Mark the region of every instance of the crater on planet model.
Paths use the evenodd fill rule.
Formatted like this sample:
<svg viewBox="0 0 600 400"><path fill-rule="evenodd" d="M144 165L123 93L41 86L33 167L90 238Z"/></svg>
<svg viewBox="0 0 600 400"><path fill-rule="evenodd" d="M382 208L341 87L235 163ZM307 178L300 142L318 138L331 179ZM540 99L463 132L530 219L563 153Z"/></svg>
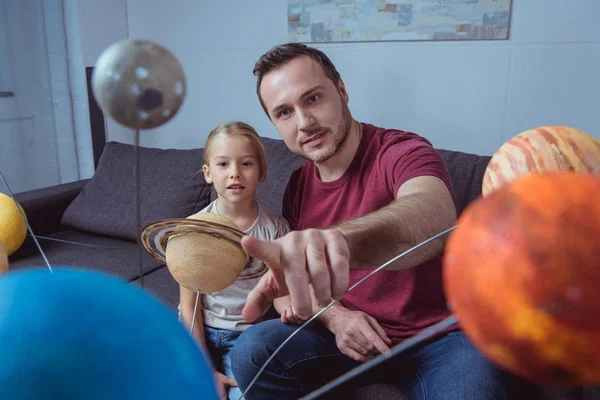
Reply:
<svg viewBox="0 0 600 400"><path fill-rule="evenodd" d="M162 93L157 90L149 88L145 90L139 97L137 103L138 109L149 111L159 107L163 104L163 97Z"/></svg>

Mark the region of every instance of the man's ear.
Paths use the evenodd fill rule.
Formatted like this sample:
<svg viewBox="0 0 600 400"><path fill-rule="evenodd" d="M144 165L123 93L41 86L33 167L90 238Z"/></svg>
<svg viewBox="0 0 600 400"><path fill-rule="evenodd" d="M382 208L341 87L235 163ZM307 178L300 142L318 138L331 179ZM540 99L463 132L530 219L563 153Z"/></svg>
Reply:
<svg viewBox="0 0 600 400"><path fill-rule="evenodd" d="M210 169L208 165L204 164L202 168L205 180L208 184L212 184L213 183L211 178L210 175Z"/></svg>
<svg viewBox="0 0 600 400"><path fill-rule="evenodd" d="M340 94L342 98L346 104L347 105L349 101L349 97L345 87L345 85L342 79L340 79L338 85L338 89Z"/></svg>

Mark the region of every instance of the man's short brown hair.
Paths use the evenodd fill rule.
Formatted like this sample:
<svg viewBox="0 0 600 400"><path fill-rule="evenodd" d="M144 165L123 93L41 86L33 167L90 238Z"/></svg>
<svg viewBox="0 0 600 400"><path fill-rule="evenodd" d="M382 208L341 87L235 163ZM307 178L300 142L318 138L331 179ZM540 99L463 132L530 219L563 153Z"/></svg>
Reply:
<svg viewBox="0 0 600 400"><path fill-rule="evenodd" d="M254 67L253 74L257 76L256 91L262 107L266 114L270 117L260 93L260 87L264 76L268 73L283 66L294 59L305 56L311 58L320 64L328 79L330 79L334 84L337 87L341 78L339 73L334 65L325 53L315 48L310 47L300 43L288 43L273 47L259 58Z"/></svg>

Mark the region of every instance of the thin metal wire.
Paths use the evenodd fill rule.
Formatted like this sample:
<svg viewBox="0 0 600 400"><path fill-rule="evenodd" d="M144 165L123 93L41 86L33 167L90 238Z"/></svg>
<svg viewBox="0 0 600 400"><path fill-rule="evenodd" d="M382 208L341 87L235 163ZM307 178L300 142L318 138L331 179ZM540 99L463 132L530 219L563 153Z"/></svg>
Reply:
<svg viewBox="0 0 600 400"><path fill-rule="evenodd" d="M133 173L134 183L134 205L135 217L136 239L137 247L136 247L140 286L143 290L144 287L144 277L142 259L142 246L140 238L141 226L141 218L140 193L140 172L139 168L140 164L139 155L139 129L136 129L134 135L134 143L133 147L134 157Z"/></svg>
<svg viewBox="0 0 600 400"><path fill-rule="evenodd" d="M0 170L0 176L3 182L6 187L9 194L15 203L17 209L26 225L29 232L41 254L51 274L54 272L43 250L31 228L31 227L19 204L16 200L4 176Z"/></svg>
<svg viewBox="0 0 600 400"><path fill-rule="evenodd" d="M192 175L188 180L189 183L195 176L196 176L200 173L201 173L204 171L201 169L199 170Z"/></svg>
<svg viewBox="0 0 600 400"><path fill-rule="evenodd" d="M431 237L407 250L391 259L377 268L360 280L347 290L346 294L355 288L367 279L387 266L392 263L422 246L450 232L458 227L458 224ZM338 301L334 300L332 302L304 323L287 338L275 351L264 364L255 376L249 385L238 400L242 400L269 363L278 353L286 343L290 341L293 336L301 330L309 323L315 319L325 311L335 304ZM388 355L381 354L383 357L387 357Z"/></svg>
<svg viewBox="0 0 600 400"><path fill-rule="evenodd" d="M197 309L198 304L199 300L200 291L198 289L196 296L195 304L192 318L190 330L190 336L194 337L193 336L193 332L195 320Z"/></svg>
<svg viewBox="0 0 600 400"><path fill-rule="evenodd" d="M122 247L116 246L110 246L96 245L90 244L71 241L48 237L37 235L37 239L47 240L52 241L63 243L89 247L96 248L113 249L117 249Z"/></svg>
<svg viewBox="0 0 600 400"><path fill-rule="evenodd" d="M387 360L404 352L430 338L447 328L458 322L456 316L452 315L435 324L394 347L386 354L382 354L368 361L342 375L318 389L301 398L301 400L310 400L315 399L327 392L333 389L363 373L379 365Z"/></svg>

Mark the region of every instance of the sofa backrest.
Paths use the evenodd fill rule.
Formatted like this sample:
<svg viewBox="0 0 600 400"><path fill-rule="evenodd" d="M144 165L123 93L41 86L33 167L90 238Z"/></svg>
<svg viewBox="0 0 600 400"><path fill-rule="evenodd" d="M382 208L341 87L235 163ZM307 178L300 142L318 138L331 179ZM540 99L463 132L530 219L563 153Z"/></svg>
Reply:
<svg viewBox="0 0 600 400"><path fill-rule="evenodd" d="M132 166L134 153L132 145L114 142L110 142L105 146L97 171L67 209L62 218L63 225L73 228L98 234L135 240L136 234L134 219ZM204 208L217 195L206 182L201 171L202 161L202 149L179 150L175 149L167 150L139 147L140 165L140 201L143 225L165 218L184 218ZM281 213L281 204L284 191L291 173L306 161L302 158L291 153L282 140L262 137L268 164L266 181L258 185L256 196L261 205L277 213ZM448 150L438 150L447 164L453 183L460 212L473 200L480 195L483 175L490 157Z"/></svg>
<svg viewBox="0 0 600 400"><path fill-rule="evenodd" d="M264 145L267 157L267 179L257 187L256 198L259 203L274 212L281 214L282 199L287 182L293 171L300 167L306 160L292 153L282 140L267 138L261 138Z"/></svg>
<svg viewBox="0 0 600 400"><path fill-rule="evenodd" d="M63 214L61 223L65 226L74 229L134 241L138 236L135 223L134 188L133 170L134 160L134 149L133 145L116 142L108 142L105 146L95 173ZM205 181L201 170L203 162L202 149L181 150L177 149L161 149L138 147L139 161L139 205L141 213L142 226L161 219L187 217L193 213L198 204L207 204L210 197L210 188Z"/></svg>
<svg viewBox="0 0 600 400"><path fill-rule="evenodd" d="M483 177L487 166L491 158L490 156L484 156L457 151L438 149L438 151L442 156L446 164L450 174L455 192L459 210L460 214L470 202L481 195Z"/></svg>

